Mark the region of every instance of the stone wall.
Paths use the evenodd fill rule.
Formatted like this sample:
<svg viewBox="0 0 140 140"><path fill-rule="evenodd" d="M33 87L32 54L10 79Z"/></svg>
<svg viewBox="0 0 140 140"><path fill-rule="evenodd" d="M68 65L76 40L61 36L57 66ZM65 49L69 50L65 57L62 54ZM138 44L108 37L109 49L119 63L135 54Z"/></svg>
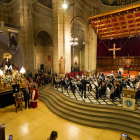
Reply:
<svg viewBox="0 0 140 140"><path fill-rule="evenodd" d="M24 63L23 65L28 72L34 72L39 69L39 67L40 63L44 63L46 66L45 65L45 70L49 69L47 68L52 68L52 64L53 65L53 69L58 73L59 73L59 61L61 56L63 56L66 60L65 68L65 72L70 72L71 70L71 50L70 41L69 43L70 37L71 29L73 22L72 17L73 19L73 7L72 7L67 11L63 9L62 10L62 6L63 0L54 0L52 1L53 7L53 9L50 8L40 3L39 4L37 0L29 0L31 1L25 0L13 0L9 3L4 4L10 8L6 10L8 11L3 10L2 12L8 15L6 16L11 18L10 24L12 24L16 26L20 26L20 29L18 29L19 39L19 44L21 47L24 55L22 59L24 58ZM86 43L84 48L80 49L79 49L77 54L81 62L79 62L78 67L80 67L84 70L89 70L89 64L89 60L92 60L90 63L94 62L93 61L91 56L90 54L88 58L84 56L88 56L89 50L89 43L90 37L89 39L88 18L88 13L92 12L88 6L86 4L84 8L77 2L75 4L75 20L80 23L82 27L85 31L85 35L84 39ZM53 41L53 45L46 46L42 46L36 42L36 38L38 34L40 31L44 31L48 33L51 37ZM10 27L0 26L0 30L2 29L4 34L8 36L7 32ZM52 54L52 58L51 62L47 61L49 53L50 54ZM8 17L7 19L3 19L4 23L9 23ZM84 10L86 8L87 12ZM96 44L96 40L95 38L95 42ZM15 30L17 29L12 29ZM38 56L40 55L41 57ZM51 63L50 65L48 64Z"/></svg>

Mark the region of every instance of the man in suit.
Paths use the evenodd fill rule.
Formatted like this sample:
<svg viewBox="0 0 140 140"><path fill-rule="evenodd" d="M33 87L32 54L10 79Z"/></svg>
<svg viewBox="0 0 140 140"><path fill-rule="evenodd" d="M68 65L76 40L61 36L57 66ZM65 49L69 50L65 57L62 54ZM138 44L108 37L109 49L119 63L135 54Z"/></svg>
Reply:
<svg viewBox="0 0 140 140"><path fill-rule="evenodd" d="M121 77L121 71L118 70L117 73L117 78L120 79Z"/></svg>
<svg viewBox="0 0 140 140"><path fill-rule="evenodd" d="M86 98L86 82L85 78L81 80L81 85L82 93L82 97L83 99ZM84 93L84 98L83 95L83 91Z"/></svg>
<svg viewBox="0 0 140 140"><path fill-rule="evenodd" d="M27 108L27 104L28 102L28 107L30 110L30 104L29 99L30 101L30 96L28 86L25 86L27 87L23 90L24 96L25 105L25 109Z"/></svg>

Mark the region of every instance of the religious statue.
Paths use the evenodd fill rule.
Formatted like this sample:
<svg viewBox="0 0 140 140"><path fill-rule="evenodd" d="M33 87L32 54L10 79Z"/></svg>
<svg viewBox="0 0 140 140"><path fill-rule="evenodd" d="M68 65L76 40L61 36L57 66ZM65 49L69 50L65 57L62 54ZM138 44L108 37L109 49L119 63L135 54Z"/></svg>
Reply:
<svg viewBox="0 0 140 140"><path fill-rule="evenodd" d="M65 73L65 65L66 61L67 60L63 59L62 55L59 61L60 67L60 73Z"/></svg>
<svg viewBox="0 0 140 140"><path fill-rule="evenodd" d="M18 51L18 46L17 39L18 41L17 34L18 33L10 32L9 32L9 50L11 53L12 54L16 54Z"/></svg>
<svg viewBox="0 0 140 140"><path fill-rule="evenodd" d="M109 51L113 51L113 58L115 59L116 58L116 54L115 51L117 50L121 50L121 48L115 48L116 44L114 42L113 47L114 45L113 49L109 49Z"/></svg>

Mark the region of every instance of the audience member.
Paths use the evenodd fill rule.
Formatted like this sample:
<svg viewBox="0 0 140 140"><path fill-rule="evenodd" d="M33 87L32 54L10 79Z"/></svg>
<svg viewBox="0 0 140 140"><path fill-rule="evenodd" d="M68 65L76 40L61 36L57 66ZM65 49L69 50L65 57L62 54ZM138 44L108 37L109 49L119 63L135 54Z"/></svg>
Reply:
<svg viewBox="0 0 140 140"><path fill-rule="evenodd" d="M46 140L56 140L58 137L58 135L57 131L52 131L50 137Z"/></svg>

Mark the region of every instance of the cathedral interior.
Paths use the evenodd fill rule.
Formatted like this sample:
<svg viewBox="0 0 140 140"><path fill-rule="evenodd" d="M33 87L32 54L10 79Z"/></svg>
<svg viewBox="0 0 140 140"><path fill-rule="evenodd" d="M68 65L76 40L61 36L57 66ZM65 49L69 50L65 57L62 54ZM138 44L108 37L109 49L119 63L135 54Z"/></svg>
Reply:
<svg viewBox="0 0 140 140"><path fill-rule="evenodd" d="M113 70L115 74L120 68L125 76L131 75L133 77L138 77L140 69L140 45L139 41L140 35L140 0L0 0L0 66L3 66L3 55L8 51L12 56L11 61L15 68L19 70L24 67L27 75L32 73L34 77L37 72L41 72L43 65L43 72L52 74L54 71L59 77L72 72L73 68L75 72L92 73L104 72L108 74ZM57 130L59 135L58 139L77 140L119 140L122 133L125 132L129 133L133 140L140 140L139 128L139 111L127 111L119 107L114 103L115 107L106 107L100 107L90 105L96 103L89 98L89 106L87 101L79 97L83 102L76 103L77 100L79 95L74 95L67 91L59 91L59 88L53 90L51 86L40 90L39 108L35 109L31 109L15 114L14 105L8 106L4 108L0 108L0 117L2 120L0 118L0 123L5 123L8 127L6 131L6 139L8 140L10 133L14 134L14 140L31 139L41 140L46 139L50 134L52 130ZM59 93L57 94L56 90L63 93L66 96L74 98L76 101L72 101L64 97ZM64 68L61 70L60 63L62 57L64 60ZM93 111L95 111L97 116L92 120L92 115L89 113ZM95 94L88 92L89 96L95 98ZM122 127L119 132L119 126L122 121ZM99 107L101 109L100 115L98 111ZM69 117L71 111L74 115ZM99 115L100 119L95 122ZM113 51L113 44L116 45ZM107 117L103 121L104 115ZM130 120L133 115L134 120ZM79 111L81 114L75 114ZM86 119L85 111L88 117ZM47 118L48 122L44 122ZM83 117L83 120L78 118ZM121 50L115 50L116 48ZM104 103L110 102L110 100ZM138 107L140 104L138 101ZM76 108L73 106L79 106ZM80 112L80 106L82 108ZM65 114L63 118L63 113Z"/></svg>

